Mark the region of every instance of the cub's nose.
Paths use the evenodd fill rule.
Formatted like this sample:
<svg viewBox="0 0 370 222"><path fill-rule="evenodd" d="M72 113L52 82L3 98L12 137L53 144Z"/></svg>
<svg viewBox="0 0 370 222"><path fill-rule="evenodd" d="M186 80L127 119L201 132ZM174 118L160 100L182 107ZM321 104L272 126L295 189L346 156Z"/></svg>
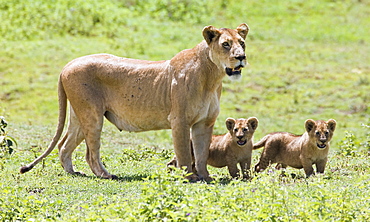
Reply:
<svg viewBox="0 0 370 222"><path fill-rule="evenodd" d="M238 56L234 58L241 61L245 59L247 57L244 55L240 56Z"/></svg>
<svg viewBox="0 0 370 222"><path fill-rule="evenodd" d="M237 139L242 139L244 137L242 136L236 136Z"/></svg>

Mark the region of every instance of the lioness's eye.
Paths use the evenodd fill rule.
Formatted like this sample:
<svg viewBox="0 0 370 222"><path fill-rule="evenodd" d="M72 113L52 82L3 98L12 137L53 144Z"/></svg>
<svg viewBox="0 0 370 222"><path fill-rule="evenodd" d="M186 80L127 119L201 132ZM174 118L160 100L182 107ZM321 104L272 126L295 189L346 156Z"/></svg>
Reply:
<svg viewBox="0 0 370 222"><path fill-rule="evenodd" d="M223 44L222 42L222 46L227 49L230 48L230 44L228 42L224 42Z"/></svg>

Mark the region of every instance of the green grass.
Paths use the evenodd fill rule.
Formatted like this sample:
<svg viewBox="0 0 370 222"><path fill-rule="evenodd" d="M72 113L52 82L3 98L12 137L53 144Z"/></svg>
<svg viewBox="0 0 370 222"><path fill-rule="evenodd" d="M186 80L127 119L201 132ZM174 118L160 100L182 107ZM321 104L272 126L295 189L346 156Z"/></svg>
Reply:
<svg viewBox="0 0 370 222"><path fill-rule="evenodd" d="M368 29L370 8L369 1L302 1L298 0L280 1L186 1L182 0L152 1L109 1L55 0L48 3L41 1L1 1L0 9L0 113L8 122L7 133L18 141L18 146L12 155L0 151L0 221L150 221L155 220L196 221L368 221L370 217L369 151L370 147L370 93L370 37ZM120 177L118 181L102 180L93 175L84 159L86 148L82 143L72 157L77 170L87 173L88 177L77 177L66 174L61 167L56 150L33 170L23 176L18 173L19 167L31 161L45 150L56 128L58 107L56 87L59 73L66 63L79 56L103 52L127 57L152 60L169 59L181 50L193 47L202 40L201 29L207 25L234 28L244 21L252 28L247 38L247 55L250 66L243 70L243 79L237 83L225 79L221 100L221 111L215 126L215 134L226 133L224 121L228 116L236 118L254 116L260 120L255 136L255 141L272 131L286 131L298 134L303 133L305 119L335 119L338 124L332 143L326 173L305 180L303 170L287 168L287 178L272 169L254 175L251 181L230 180L227 169L208 168L216 180L213 184L197 183L184 183L180 172L167 173L165 165L174 155L170 130L137 133L118 132L114 126L106 122L103 133L101 155L107 169ZM252 165L256 164L261 151L254 151Z"/></svg>

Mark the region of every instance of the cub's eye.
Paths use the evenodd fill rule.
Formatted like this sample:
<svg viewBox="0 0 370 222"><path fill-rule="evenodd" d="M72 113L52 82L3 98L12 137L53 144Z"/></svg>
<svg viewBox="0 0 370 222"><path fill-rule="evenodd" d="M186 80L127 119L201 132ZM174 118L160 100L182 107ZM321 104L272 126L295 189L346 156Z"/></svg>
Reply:
<svg viewBox="0 0 370 222"><path fill-rule="evenodd" d="M320 134L320 132L317 131L316 134L318 137Z"/></svg>
<svg viewBox="0 0 370 222"><path fill-rule="evenodd" d="M328 135L330 133L327 131L326 130L325 135Z"/></svg>
<svg viewBox="0 0 370 222"><path fill-rule="evenodd" d="M228 42L224 42L223 44L222 42L222 46L227 49L231 48L230 47L230 44Z"/></svg>
<svg viewBox="0 0 370 222"><path fill-rule="evenodd" d="M248 128L243 128L244 133L245 132L248 131Z"/></svg>
<svg viewBox="0 0 370 222"><path fill-rule="evenodd" d="M244 49L245 46L245 42L241 41L240 44Z"/></svg>
<svg viewBox="0 0 370 222"><path fill-rule="evenodd" d="M238 129L236 128L235 127L234 132L238 132Z"/></svg>

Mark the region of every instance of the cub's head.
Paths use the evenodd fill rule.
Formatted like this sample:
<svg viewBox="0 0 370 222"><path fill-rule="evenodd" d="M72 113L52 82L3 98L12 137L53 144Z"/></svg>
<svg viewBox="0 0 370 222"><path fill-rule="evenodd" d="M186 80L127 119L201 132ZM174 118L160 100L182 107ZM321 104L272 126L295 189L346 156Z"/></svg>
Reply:
<svg viewBox="0 0 370 222"><path fill-rule="evenodd" d="M235 29L230 29L224 28L218 29L212 26L208 26L203 29L203 34L204 38L208 45L210 49L210 56L211 60L221 68L225 70L226 74L232 79L239 79L241 76L241 69L245 67L248 64L246 60L245 49L245 39L248 33L249 29L247 24L243 23Z"/></svg>
<svg viewBox="0 0 370 222"><path fill-rule="evenodd" d="M319 150L320 149L324 149L328 146L330 141L332 138L334 131L336 127L336 121L332 119L330 119L327 121L323 121L321 120L315 121L311 119L307 119L305 123L305 127L311 141L311 142L315 143Z"/></svg>
<svg viewBox="0 0 370 222"><path fill-rule="evenodd" d="M234 142L236 142L237 145L242 146L246 145L248 141L252 141L253 135L258 125L258 119L254 117L251 117L247 119L239 119L227 118L226 121L226 126L230 133Z"/></svg>

